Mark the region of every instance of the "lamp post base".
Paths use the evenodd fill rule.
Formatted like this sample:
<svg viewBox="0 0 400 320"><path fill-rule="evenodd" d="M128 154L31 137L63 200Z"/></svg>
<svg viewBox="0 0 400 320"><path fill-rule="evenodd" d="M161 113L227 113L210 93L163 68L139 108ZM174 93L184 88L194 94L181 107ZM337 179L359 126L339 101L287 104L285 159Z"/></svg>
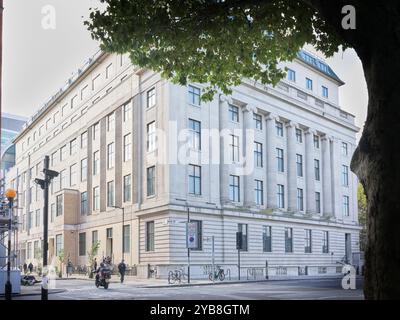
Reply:
<svg viewBox="0 0 400 320"><path fill-rule="evenodd" d="M11 300L12 292L12 285L10 281L7 281L5 285L5 300Z"/></svg>

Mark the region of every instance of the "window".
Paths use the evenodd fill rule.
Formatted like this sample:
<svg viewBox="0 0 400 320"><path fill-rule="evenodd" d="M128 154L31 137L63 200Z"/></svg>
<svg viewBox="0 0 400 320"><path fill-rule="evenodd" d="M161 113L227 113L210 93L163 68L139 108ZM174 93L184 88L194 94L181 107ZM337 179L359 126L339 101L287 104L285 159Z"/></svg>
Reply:
<svg viewBox="0 0 400 320"><path fill-rule="evenodd" d="M156 131L155 120L147 125L147 151L150 152L154 151L156 148Z"/></svg>
<svg viewBox="0 0 400 320"><path fill-rule="evenodd" d="M100 206L100 195L99 188L98 186L93 188L93 210L95 211L99 210Z"/></svg>
<svg viewBox="0 0 400 320"><path fill-rule="evenodd" d="M100 79L100 74L99 74L93 78L92 81L92 89L94 92L97 88L97 85Z"/></svg>
<svg viewBox="0 0 400 320"><path fill-rule="evenodd" d="M81 160L81 180L82 182L87 180L87 158Z"/></svg>
<svg viewBox="0 0 400 320"><path fill-rule="evenodd" d="M81 100L84 100L86 97L88 89L88 85L85 86L85 87L81 89ZM71 99L71 108L73 108L75 106L76 96Z"/></svg>
<svg viewBox="0 0 400 320"><path fill-rule="evenodd" d="M347 196L343 196L343 213L345 216L349 216L349 197Z"/></svg>
<svg viewBox="0 0 400 320"><path fill-rule="evenodd" d="M255 203L258 205L262 205L264 204L263 197L263 181L259 180L255 180Z"/></svg>
<svg viewBox="0 0 400 320"><path fill-rule="evenodd" d="M60 189L62 189L66 187L67 187L67 177L66 170L62 170L60 173Z"/></svg>
<svg viewBox="0 0 400 320"><path fill-rule="evenodd" d="M58 257L63 249L63 238L62 234L58 234L57 236L56 234L56 244L55 248L56 256Z"/></svg>
<svg viewBox="0 0 400 320"><path fill-rule="evenodd" d="M316 181L320 181L320 161L318 159L314 159L314 163L315 179Z"/></svg>
<svg viewBox="0 0 400 320"><path fill-rule="evenodd" d="M236 122L239 122L239 108L237 106L229 105L229 120Z"/></svg>
<svg viewBox="0 0 400 320"><path fill-rule="evenodd" d="M257 142L254 142L254 158L255 166L258 167L263 167L263 156L262 152L263 152L262 144Z"/></svg>
<svg viewBox="0 0 400 320"><path fill-rule="evenodd" d="M146 222L146 251L154 251L154 229L154 221L150 221Z"/></svg>
<svg viewBox="0 0 400 320"><path fill-rule="evenodd" d="M346 186L347 187L349 183L348 175L349 173L348 166L344 165L342 165L342 186Z"/></svg>
<svg viewBox="0 0 400 320"><path fill-rule="evenodd" d="M238 202L240 201L240 180L239 176L231 175L230 174L229 187L229 198L231 201Z"/></svg>
<svg viewBox="0 0 400 320"><path fill-rule="evenodd" d="M125 162L131 159L131 135L130 133L124 136L124 162Z"/></svg>
<svg viewBox="0 0 400 320"><path fill-rule="evenodd" d="M322 253L329 253L329 232L327 231L323 231L323 238Z"/></svg>
<svg viewBox="0 0 400 320"><path fill-rule="evenodd" d="M290 69L288 69L288 72L287 77L289 81L295 82L296 80L296 74L294 70Z"/></svg>
<svg viewBox="0 0 400 320"><path fill-rule="evenodd" d="M86 233L79 233L79 256L85 256L86 254Z"/></svg>
<svg viewBox="0 0 400 320"><path fill-rule="evenodd" d="M151 196L155 195L155 166L154 166L147 168L147 196Z"/></svg>
<svg viewBox="0 0 400 320"><path fill-rule="evenodd" d="M298 143L302 143L302 130L297 128L296 128L295 132L296 136L296 140Z"/></svg>
<svg viewBox="0 0 400 320"><path fill-rule="evenodd" d="M189 119L189 144L190 148L197 150L201 150L201 124L200 122L195 120Z"/></svg>
<svg viewBox="0 0 400 320"><path fill-rule="evenodd" d="M77 139L74 139L70 141L70 155L72 155L76 153L77 151Z"/></svg>
<svg viewBox="0 0 400 320"><path fill-rule="evenodd" d="M93 245L99 242L98 239L98 232L99 231L96 230L92 231L92 245Z"/></svg>
<svg viewBox="0 0 400 320"><path fill-rule="evenodd" d="M322 96L326 98L328 98L328 88L324 86L322 86Z"/></svg>
<svg viewBox="0 0 400 320"><path fill-rule="evenodd" d="M277 162L278 172L284 172L284 153L283 149L277 148Z"/></svg>
<svg viewBox="0 0 400 320"><path fill-rule="evenodd" d="M53 202L50 206L50 222L54 222L54 218L56 215L56 204L54 203Z"/></svg>
<svg viewBox="0 0 400 320"><path fill-rule="evenodd" d="M67 148L65 144L62 148L61 146L60 153L60 160L61 162L65 160L67 155Z"/></svg>
<svg viewBox="0 0 400 320"><path fill-rule="evenodd" d="M61 216L63 213L63 195L57 195L56 198L56 217Z"/></svg>
<svg viewBox="0 0 400 320"><path fill-rule="evenodd" d="M147 108L151 108L151 107L155 106L156 102L156 93L155 88L153 88L148 91L147 92Z"/></svg>
<svg viewBox="0 0 400 320"><path fill-rule="evenodd" d="M39 255L39 241L37 240L38 241L34 241L33 253L33 257L34 259L38 259Z"/></svg>
<svg viewBox="0 0 400 320"><path fill-rule="evenodd" d="M107 168L110 169L114 167L114 143L109 143L107 147Z"/></svg>
<svg viewBox="0 0 400 320"><path fill-rule="evenodd" d="M285 227L285 252L288 253L292 253L293 251L293 229L291 228Z"/></svg>
<svg viewBox="0 0 400 320"><path fill-rule="evenodd" d="M97 175L99 173L100 165L100 158L99 151L95 151L93 154L93 175Z"/></svg>
<svg viewBox="0 0 400 320"><path fill-rule="evenodd" d="M276 121L276 132L277 136L283 137L284 133L283 135L283 123L278 121Z"/></svg>
<svg viewBox="0 0 400 320"><path fill-rule="evenodd" d="M303 177L303 160L302 155L298 154L296 154L296 164L297 176L302 177Z"/></svg>
<svg viewBox="0 0 400 320"><path fill-rule="evenodd" d="M124 117L123 115L124 122L128 122L126 121L131 120L132 116L132 105L130 101L123 106L123 111Z"/></svg>
<svg viewBox="0 0 400 320"><path fill-rule="evenodd" d="M131 176L130 174L125 176L124 177L123 181L124 185L124 196L123 198L125 203L131 201Z"/></svg>
<svg viewBox="0 0 400 320"><path fill-rule="evenodd" d="M284 186L280 184L278 184L277 187L277 202L278 208L283 208L285 207L284 196Z"/></svg>
<svg viewBox="0 0 400 320"><path fill-rule="evenodd" d="M81 148L86 148L87 146L87 131L86 131L82 133L81 136Z"/></svg>
<svg viewBox="0 0 400 320"><path fill-rule="evenodd" d="M258 114L254 113L253 114L253 119L255 123L255 128L259 130L262 130L262 116Z"/></svg>
<svg viewBox="0 0 400 320"><path fill-rule="evenodd" d="M80 202L80 209L81 215L84 215L88 213L88 206L87 197L87 193L86 191L81 193Z"/></svg>
<svg viewBox="0 0 400 320"><path fill-rule="evenodd" d="M319 149L320 147L320 140L318 135L313 135L314 147L315 149Z"/></svg>
<svg viewBox="0 0 400 320"><path fill-rule="evenodd" d="M75 186L73 185L77 184L78 179L77 172L77 164L74 164L70 166L70 186Z"/></svg>
<svg viewBox="0 0 400 320"><path fill-rule="evenodd" d="M189 194L197 195L201 195L201 167L196 165L189 165Z"/></svg>
<svg viewBox="0 0 400 320"><path fill-rule="evenodd" d="M39 227L40 225L40 209L39 209L35 211L35 227Z"/></svg>
<svg viewBox="0 0 400 320"><path fill-rule="evenodd" d="M303 189L299 188L297 188L297 208L299 211L303 211L304 209L304 202L303 193Z"/></svg>
<svg viewBox="0 0 400 320"><path fill-rule="evenodd" d="M342 142L342 155L347 156L348 154L348 144L344 142Z"/></svg>
<svg viewBox="0 0 400 320"><path fill-rule="evenodd" d="M263 252L272 252L272 227L270 226L263 226Z"/></svg>
<svg viewBox="0 0 400 320"><path fill-rule="evenodd" d="M242 235L242 247L241 251L247 251L248 249L248 226L247 224L243 224L239 223L238 226L238 233L239 231Z"/></svg>
<svg viewBox="0 0 400 320"><path fill-rule="evenodd" d="M239 161L239 137L234 135L230 135L231 139L230 144L231 158L232 162L236 162Z"/></svg>
<svg viewBox="0 0 400 320"><path fill-rule="evenodd" d="M312 251L312 231L310 229L306 229L305 232L305 253L311 253Z"/></svg>
<svg viewBox="0 0 400 320"><path fill-rule="evenodd" d="M30 259L31 258L32 250L32 244L33 243L29 242L27 244L27 259Z"/></svg>
<svg viewBox="0 0 400 320"><path fill-rule="evenodd" d="M320 192L315 192L316 211L317 213L321 213L321 199Z"/></svg>
<svg viewBox="0 0 400 320"><path fill-rule="evenodd" d="M306 79L306 87L307 89L312 91L313 89L313 81L311 79L307 78Z"/></svg>
<svg viewBox="0 0 400 320"><path fill-rule="evenodd" d="M191 85L189 85L188 88L188 93L189 103L194 104L192 105L200 106L200 93L201 93L200 89Z"/></svg>
<svg viewBox="0 0 400 320"><path fill-rule="evenodd" d="M130 251L130 225L124 225L123 228L123 252L125 253L129 253Z"/></svg>
<svg viewBox="0 0 400 320"><path fill-rule="evenodd" d="M108 182L107 183L107 206L109 207L113 207L114 205L114 181L110 181Z"/></svg>
<svg viewBox="0 0 400 320"><path fill-rule="evenodd" d="M111 74L111 73L112 63L110 64L106 67L106 74L105 76L107 80L110 76Z"/></svg>
<svg viewBox="0 0 400 320"><path fill-rule="evenodd" d="M107 130L108 132L114 130L115 126L115 114L114 112L110 114L107 117Z"/></svg>
<svg viewBox="0 0 400 320"><path fill-rule="evenodd" d="M93 125L93 140L96 140L99 135L100 126L99 123L97 123Z"/></svg>
<svg viewBox="0 0 400 320"><path fill-rule="evenodd" d="M29 221L28 225L29 229L33 228L34 226L34 214L33 212L29 212Z"/></svg>

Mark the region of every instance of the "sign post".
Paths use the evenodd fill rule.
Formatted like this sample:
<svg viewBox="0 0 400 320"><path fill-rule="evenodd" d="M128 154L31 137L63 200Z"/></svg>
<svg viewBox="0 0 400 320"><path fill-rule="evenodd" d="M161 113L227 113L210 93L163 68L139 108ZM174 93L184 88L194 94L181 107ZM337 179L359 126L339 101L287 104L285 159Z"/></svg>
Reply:
<svg viewBox="0 0 400 320"><path fill-rule="evenodd" d="M240 252L243 248L243 241L242 232L236 232L236 247L238 251L238 280L240 280Z"/></svg>
<svg viewBox="0 0 400 320"><path fill-rule="evenodd" d="M189 212L188 214L188 220L186 230L186 241L188 253L188 283L190 283L190 250L193 249L197 249L198 245L198 234L197 230L198 226L197 222L190 222L189 216Z"/></svg>

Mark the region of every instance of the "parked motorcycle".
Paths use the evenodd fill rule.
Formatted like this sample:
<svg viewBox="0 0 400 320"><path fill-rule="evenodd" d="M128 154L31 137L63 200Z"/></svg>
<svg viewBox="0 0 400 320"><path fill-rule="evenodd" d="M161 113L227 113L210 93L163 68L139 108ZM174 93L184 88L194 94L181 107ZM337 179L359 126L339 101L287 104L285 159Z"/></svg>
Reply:
<svg viewBox="0 0 400 320"><path fill-rule="evenodd" d="M105 268L100 268L100 269L97 273L95 279L95 284L98 289L101 286L105 288L106 289L108 289L109 284L111 277L111 270L108 268L107 268L103 267Z"/></svg>

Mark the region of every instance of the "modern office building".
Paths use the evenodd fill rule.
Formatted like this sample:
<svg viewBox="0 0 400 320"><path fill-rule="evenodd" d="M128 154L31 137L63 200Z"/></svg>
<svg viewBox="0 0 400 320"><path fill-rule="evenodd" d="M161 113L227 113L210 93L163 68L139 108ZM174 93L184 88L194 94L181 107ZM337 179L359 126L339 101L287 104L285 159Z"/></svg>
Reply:
<svg viewBox="0 0 400 320"><path fill-rule="evenodd" d="M32 180L42 175L44 155L50 156L50 168L60 173L51 186L49 217L49 256L51 262L61 251L75 266L88 264L88 253L93 243L100 242L97 260L109 255L117 264L123 256L127 264L137 266L138 276L166 277L169 270L187 266L187 244L191 247L190 254L191 273L193 277L207 277L212 259L212 239L214 239L214 261L237 276L238 252L236 248L236 234L240 231L243 248L240 252L242 275L246 276L248 268L268 266L269 276L286 276L335 274L341 270L338 261L354 261L352 256L359 251L359 229L357 207L357 179L348 167L356 144L354 117L339 107L339 87L344 84L325 62L302 50L296 60L285 64L289 69L287 78L274 87L246 79L228 96L218 95L210 102L200 101L202 84L192 83L185 87L173 84L154 72L133 66L126 56L102 53L95 55L84 68L35 115L16 139L16 166L10 170L7 179L10 185L18 188L18 213L22 226L18 236L20 261L39 263L42 236L43 191ZM188 236L185 229L189 214L190 222Z"/></svg>

